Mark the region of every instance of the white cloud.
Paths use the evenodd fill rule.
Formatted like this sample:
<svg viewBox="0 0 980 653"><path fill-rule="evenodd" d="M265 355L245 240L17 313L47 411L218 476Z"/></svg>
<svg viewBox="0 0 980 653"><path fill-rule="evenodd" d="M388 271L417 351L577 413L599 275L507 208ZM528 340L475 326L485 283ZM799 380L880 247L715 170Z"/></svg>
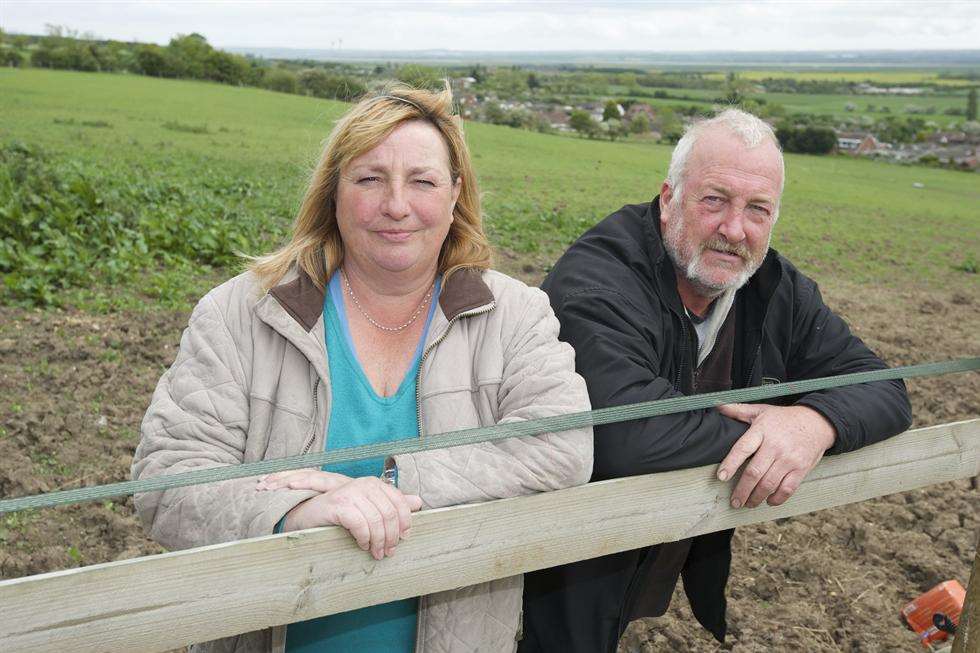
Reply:
<svg viewBox="0 0 980 653"><path fill-rule="evenodd" d="M636 50L659 51L869 49L969 49L980 43L980 2L797 1L737 2L710 1L694 2L412 2L67 2L4 0L0 6L0 27L12 32L43 33L45 23L57 24L104 37L165 43L175 34L197 31L217 46L328 48L343 45L344 49L565 50Z"/></svg>

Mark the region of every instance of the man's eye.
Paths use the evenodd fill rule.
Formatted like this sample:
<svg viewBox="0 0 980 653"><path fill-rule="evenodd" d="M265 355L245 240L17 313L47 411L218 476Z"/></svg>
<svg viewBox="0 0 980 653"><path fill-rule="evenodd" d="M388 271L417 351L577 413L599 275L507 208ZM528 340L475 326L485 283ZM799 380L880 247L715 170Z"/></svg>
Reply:
<svg viewBox="0 0 980 653"><path fill-rule="evenodd" d="M718 204L723 202L723 198L719 196L705 196L704 201L710 204Z"/></svg>
<svg viewBox="0 0 980 653"><path fill-rule="evenodd" d="M764 215L769 215L770 212L768 208L762 205L753 204L748 207L755 212Z"/></svg>

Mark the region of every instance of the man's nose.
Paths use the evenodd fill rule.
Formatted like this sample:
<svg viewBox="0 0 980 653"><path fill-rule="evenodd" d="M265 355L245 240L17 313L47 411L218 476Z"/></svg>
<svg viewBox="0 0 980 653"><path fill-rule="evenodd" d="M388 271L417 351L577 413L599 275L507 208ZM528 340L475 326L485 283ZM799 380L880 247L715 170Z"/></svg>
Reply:
<svg viewBox="0 0 980 653"><path fill-rule="evenodd" d="M745 238L744 224L745 218L744 212L745 208L729 205L724 219L719 226L719 231L729 243L737 243L742 242Z"/></svg>
<svg viewBox="0 0 980 653"><path fill-rule="evenodd" d="M382 210L384 215L392 219L399 220L408 216L410 211L409 204L406 192L402 184L396 180L386 185L385 195Z"/></svg>

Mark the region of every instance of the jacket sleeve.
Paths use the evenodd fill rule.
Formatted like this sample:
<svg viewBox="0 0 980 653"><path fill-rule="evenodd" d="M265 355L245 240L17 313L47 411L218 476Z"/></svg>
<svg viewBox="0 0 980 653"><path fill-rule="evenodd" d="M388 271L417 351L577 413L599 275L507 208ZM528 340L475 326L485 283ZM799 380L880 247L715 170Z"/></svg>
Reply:
<svg viewBox="0 0 980 653"><path fill-rule="evenodd" d="M674 386L675 381L661 376L662 343L652 334L657 332L661 317L639 309L623 294L611 289L589 289L567 295L558 307L562 339L574 346L578 369L585 377L593 407L602 408L681 396ZM686 468L720 462L747 427L741 423L723 416L714 408L609 424L595 427L595 459L593 481Z"/></svg>
<svg viewBox="0 0 980 653"><path fill-rule="evenodd" d="M787 374L790 380L831 376L882 369L888 367L859 338L852 334L846 323L825 305L815 281L799 275L793 329L793 350L788 361ZM831 422L837 433L835 443L828 453L832 454L848 452L901 433L911 425L911 408L904 383L901 379L834 388L807 394L798 400L797 404L807 406L819 412Z"/></svg>
<svg viewBox="0 0 980 653"><path fill-rule="evenodd" d="M419 494L429 508L517 496L578 485L588 482L592 467L592 428L583 428L553 433L511 438L497 441L394 456L398 472L398 485L404 492ZM521 289L526 292L518 321L508 331L509 337L503 348L504 358L503 375L498 392L499 423L502 424L589 410L590 406L584 381L575 371L575 354L570 346L558 340L558 323L543 292L536 289Z"/></svg>
<svg viewBox="0 0 980 653"><path fill-rule="evenodd" d="M182 336L176 360L159 381L141 426L141 436L132 467L133 479L141 479L215 467L241 464L244 460L249 421L249 398L246 373L239 344L232 336L212 292L198 303ZM294 491L257 492L255 476L136 495L134 505L149 536L167 548L178 549L271 534L277 521L294 506L315 493Z"/></svg>

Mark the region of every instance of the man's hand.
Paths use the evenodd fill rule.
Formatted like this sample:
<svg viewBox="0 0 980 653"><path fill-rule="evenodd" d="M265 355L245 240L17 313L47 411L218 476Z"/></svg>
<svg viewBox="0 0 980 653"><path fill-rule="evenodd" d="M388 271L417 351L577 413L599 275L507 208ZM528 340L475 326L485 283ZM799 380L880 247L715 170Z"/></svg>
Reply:
<svg viewBox="0 0 980 653"><path fill-rule="evenodd" d="M750 424L750 427L734 445L719 467L718 480L728 481L745 461L749 460L731 497L731 507L756 507L764 501L773 506L781 505L796 491L805 477L818 463L826 450L834 444L836 431L829 421L816 411L804 406L779 407L767 404L727 404L719 407L719 411L726 416Z"/></svg>

